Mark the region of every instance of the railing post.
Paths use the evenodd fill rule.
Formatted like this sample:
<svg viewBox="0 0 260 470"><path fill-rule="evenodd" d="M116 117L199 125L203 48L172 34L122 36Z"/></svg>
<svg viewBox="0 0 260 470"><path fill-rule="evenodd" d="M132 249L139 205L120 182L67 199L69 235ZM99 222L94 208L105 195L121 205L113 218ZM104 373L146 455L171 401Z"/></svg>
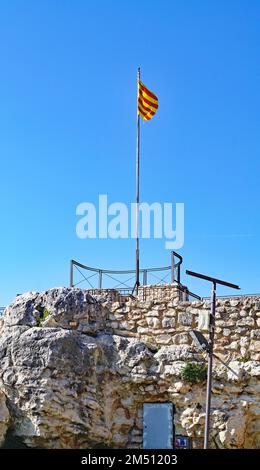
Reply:
<svg viewBox="0 0 260 470"><path fill-rule="evenodd" d="M171 255L171 284L173 284L175 279L174 273L175 263L174 257L174 253L172 250Z"/></svg>
<svg viewBox="0 0 260 470"><path fill-rule="evenodd" d="M73 271L73 260L70 260L70 287L74 287Z"/></svg>
<svg viewBox="0 0 260 470"><path fill-rule="evenodd" d="M189 301L189 291L187 287L185 287L185 301Z"/></svg>
<svg viewBox="0 0 260 470"><path fill-rule="evenodd" d="M180 283L181 282L180 277L181 279L180 272L180 264L178 264L177 271L177 282Z"/></svg>
<svg viewBox="0 0 260 470"><path fill-rule="evenodd" d="M143 285L147 285L147 271L146 268L143 272Z"/></svg>
<svg viewBox="0 0 260 470"><path fill-rule="evenodd" d="M183 295L183 290L178 291L180 292L180 301L183 301L184 300Z"/></svg>
<svg viewBox="0 0 260 470"><path fill-rule="evenodd" d="M99 275L98 288L101 289L102 289L102 270L99 270Z"/></svg>
<svg viewBox="0 0 260 470"><path fill-rule="evenodd" d="M181 302L184 301L184 291L183 286L178 286L179 297L179 301Z"/></svg>

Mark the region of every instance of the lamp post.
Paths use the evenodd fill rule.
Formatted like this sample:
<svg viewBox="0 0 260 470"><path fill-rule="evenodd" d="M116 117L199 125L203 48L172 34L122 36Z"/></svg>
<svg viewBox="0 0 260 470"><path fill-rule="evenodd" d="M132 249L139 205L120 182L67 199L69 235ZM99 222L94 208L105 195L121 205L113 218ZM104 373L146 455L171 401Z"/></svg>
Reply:
<svg viewBox="0 0 260 470"><path fill-rule="evenodd" d="M209 327L209 335L208 346L203 349L207 351L208 357L207 383L206 402L206 417L205 421L204 442L204 449L208 448L209 439L210 421L211 396L212 382L212 371L214 351L214 341L215 323L216 301L216 288L217 284L220 284L230 288L241 289L237 285L221 280L208 276L187 270L186 269L186 274L192 276L212 282L211 303L211 307ZM200 339L197 339L200 343Z"/></svg>

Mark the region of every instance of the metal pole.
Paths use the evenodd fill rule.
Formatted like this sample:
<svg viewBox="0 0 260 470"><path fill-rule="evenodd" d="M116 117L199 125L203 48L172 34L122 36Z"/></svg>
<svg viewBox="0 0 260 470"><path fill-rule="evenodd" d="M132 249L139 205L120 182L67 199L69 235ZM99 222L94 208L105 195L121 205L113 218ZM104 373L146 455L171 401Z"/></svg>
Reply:
<svg viewBox="0 0 260 470"><path fill-rule="evenodd" d="M147 285L147 271L146 268L143 272L143 285Z"/></svg>
<svg viewBox="0 0 260 470"><path fill-rule="evenodd" d="M206 406L205 430L204 432L204 449L208 448L209 441L210 419L211 396L212 380L212 371L214 351L214 341L215 323L216 301L216 285L218 284L226 286L232 288L236 289L240 289L239 286L225 281L192 271L186 270L186 274L202 279L212 282L211 308L210 321L209 331L208 352L208 360L207 383Z"/></svg>
<svg viewBox="0 0 260 470"><path fill-rule="evenodd" d="M73 271L73 260L70 260L70 287L74 287Z"/></svg>
<svg viewBox="0 0 260 470"><path fill-rule="evenodd" d="M140 116L138 112L138 100L139 90L140 70L139 66L137 77L138 82L137 85L137 129L136 152L136 280L135 287L137 295L138 293L138 289L140 284L139 273L139 187L140 165Z"/></svg>
<svg viewBox="0 0 260 470"><path fill-rule="evenodd" d="M99 279L98 288L101 289L102 287L102 270L99 270Z"/></svg>
<svg viewBox="0 0 260 470"><path fill-rule="evenodd" d="M216 299L216 282L212 283L211 307L210 323L209 342L208 362L207 381L206 406L206 417L205 421L204 444L204 449L208 449L209 440L210 420L211 395L212 381L212 375L213 355L214 341L215 321Z"/></svg>
<svg viewBox="0 0 260 470"><path fill-rule="evenodd" d="M187 287L185 287L185 301L189 301L189 291Z"/></svg>
<svg viewBox="0 0 260 470"><path fill-rule="evenodd" d="M174 260L175 262L174 257L174 253L172 250L171 255L171 284L173 284L175 279L174 272L175 263Z"/></svg>
<svg viewBox="0 0 260 470"><path fill-rule="evenodd" d="M180 285L180 279L181 281L180 274L180 264L178 264L177 273L177 281Z"/></svg>

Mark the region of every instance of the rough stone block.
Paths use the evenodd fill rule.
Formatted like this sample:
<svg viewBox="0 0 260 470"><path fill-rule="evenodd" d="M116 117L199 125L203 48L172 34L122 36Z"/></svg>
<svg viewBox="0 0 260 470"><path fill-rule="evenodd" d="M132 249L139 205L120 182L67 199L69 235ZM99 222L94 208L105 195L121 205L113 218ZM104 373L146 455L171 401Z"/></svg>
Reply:
<svg viewBox="0 0 260 470"><path fill-rule="evenodd" d="M146 317L147 325L151 328L159 328L161 325L160 320L156 317Z"/></svg>
<svg viewBox="0 0 260 470"><path fill-rule="evenodd" d="M115 329L114 332L115 335L121 336L132 337L136 337L137 335L137 333L132 331L120 329Z"/></svg>
<svg viewBox="0 0 260 470"><path fill-rule="evenodd" d="M227 337L230 336L231 332L231 330L226 328L224 328L222 332L223 335Z"/></svg>
<svg viewBox="0 0 260 470"><path fill-rule="evenodd" d="M249 349L251 350L249 351L253 351L257 353L260 353L260 341L251 341Z"/></svg>
<svg viewBox="0 0 260 470"><path fill-rule="evenodd" d="M242 319L237 322L237 326L239 327L244 326L249 326L253 327L255 324L255 322L253 318L251 317L246 317Z"/></svg>
<svg viewBox="0 0 260 470"><path fill-rule="evenodd" d="M139 327L137 327L137 333L142 334L149 334L149 328Z"/></svg>
<svg viewBox="0 0 260 470"><path fill-rule="evenodd" d="M171 317L167 318L166 316L164 319L163 317L162 323L162 327L165 328L170 328L175 326L175 319Z"/></svg>
<svg viewBox="0 0 260 470"><path fill-rule="evenodd" d="M172 337L171 335L163 334L159 334L161 335L156 336L156 340L158 344L170 344L172 341Z"/></svg>
<svg viewBox="0 0 260 470"><path fill-rule="evenodd" d="M130 320L131 321L124 321L120 323L119 324L120 329L127 330L129 330L130 331L135 329L135 322Z"/></svg>
<svg viewBox="0 0 260 470"><path fill-rule="evenodd" d="M176 317L177 313L175 309L171 309L167 308L164 313L165 316L172 317Z"/></svg>
<svg viewBox="0 0 260 470"><path fill-rule="evenodd" d="M187 312L178 314L178 323L181 325L192 325L193 319L193 315Z"/></svg>
<svg viewBox="0 0 260 470"><path fill-rule="evenodd" d="M249 314L248 313L246 310L242 309L241 309L239 313L239 316L241 317L245 317Z"/></svg>
<svg viewBox="0 0 260 470"><path fill-rule="evenodd" d="M145 314L144 315L145 317L149 316L147 317L159 317L159 312L156 310L151 310Z"/></svg>
<svg viewBox="0 0 260 470"><path fill-rule="evenodd" d="M251 330L250 335L251 338L258 339L260 340L260 329L255 329L257 330Z"/></svg>

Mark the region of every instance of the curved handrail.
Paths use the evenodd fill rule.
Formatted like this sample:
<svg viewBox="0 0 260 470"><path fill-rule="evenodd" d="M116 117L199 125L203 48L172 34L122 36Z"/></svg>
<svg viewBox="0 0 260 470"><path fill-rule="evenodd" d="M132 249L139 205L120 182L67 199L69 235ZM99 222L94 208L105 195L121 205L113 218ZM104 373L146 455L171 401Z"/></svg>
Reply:
<svg viewBox="0 0 260 470"><path fill-rule="evenodd" d="M171 251L171 265L159 267L142 268L140 271L144 276L145 279L147 279L147 274L154 272L167 271L171 271L171 282L178 281L176 282L180 283L180 269L183 259L177 252ZM99 276L99 288L101 287L102 281L102 275L105 274L109 275L114 274L116 275L133 274L136 272L134 269L124 270L116 270L97 268L86 265L75 260L71 258L70 263L70 286L73 287L74 285L74 272L73 270L74 266L89 271L97 273ZM177 270L177 277L175 280L175 270ZM176 257L179 261L174 262Z"/></svg>
<svg viewBox="0 0 260 470"><path fill-rule="evenodd" d="M72 264L87 270L99 273L100 271L105 274L129 274L137 272L133 269L134 270L108 270L99 268L95 268L85 265L82 264L74 260L71 260ZM167 266L150 268L144 268L140 269L140 272L143 273L146 271L148 272L163 271L169 270L171 269L171 265ZM177 266L176 264L175 267Z"/></svg>

